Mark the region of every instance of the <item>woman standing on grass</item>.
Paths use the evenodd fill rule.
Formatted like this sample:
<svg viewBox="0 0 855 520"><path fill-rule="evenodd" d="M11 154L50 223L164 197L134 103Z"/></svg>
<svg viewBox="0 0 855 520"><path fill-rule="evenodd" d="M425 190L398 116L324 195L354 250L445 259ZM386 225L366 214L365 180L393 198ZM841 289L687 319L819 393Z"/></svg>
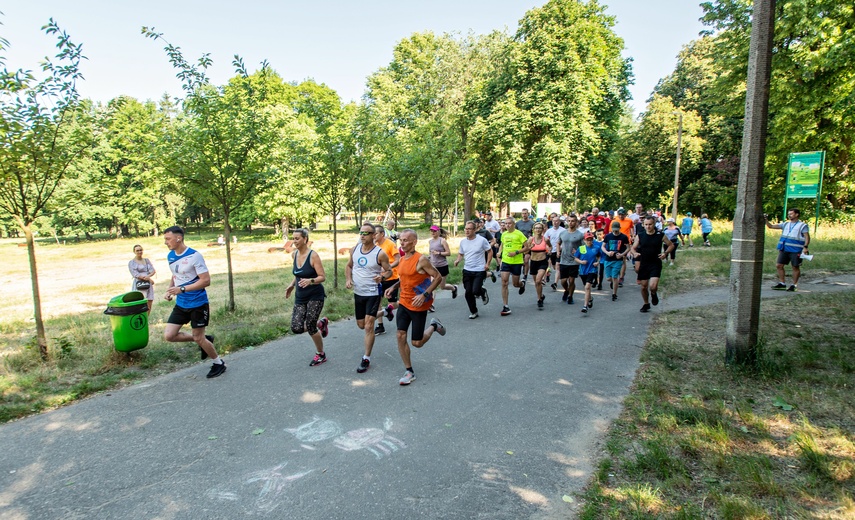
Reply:
<svg viewBox="0 0 855 520"><path fill-rule="evenodd" d="M429 242L429 257L430 263L434 266L441 276L441 281L438 288L442 290L451 290L453 299L457 297L458 287L455 285L447 284L446 280L449 273L449 270L447 258L451 253L450 247L446 239L447 232L435 225L430 227L431 238ZM434 313L435 309L432 304L429 311Z"/></svg>
<svg viewBox="0 0 855 520"><path fill-rule="evenodd" d="M147 301L148 308L148 312L151 312L154 296L154 282L153 277L156 273L152 263L147 258L143 258L143 249L141 245L134 245L133 250L135 257L129 262L128 266L132 279L132 285L131 290L142 292ZM137 288L140 283L149 283L148 288Z"/></svg>
<svg viewBox="0 0 855 520"><path fill-rule="evenodd" d="M327 317L319 318L324 305L325 293L323 283L326 279L324 269L320 257L308 247L309 231L303 227L294 231L292 239L296 250L293 255L293 268L294 280L286 289L285 299L290 297L292 291L296 288L295 302L292 314L291 329L294 334L301 334L307 331L315 344L316 353L309 366L320 365L327 360L323 345L323 339L328 333L328 321Z"/></svg>

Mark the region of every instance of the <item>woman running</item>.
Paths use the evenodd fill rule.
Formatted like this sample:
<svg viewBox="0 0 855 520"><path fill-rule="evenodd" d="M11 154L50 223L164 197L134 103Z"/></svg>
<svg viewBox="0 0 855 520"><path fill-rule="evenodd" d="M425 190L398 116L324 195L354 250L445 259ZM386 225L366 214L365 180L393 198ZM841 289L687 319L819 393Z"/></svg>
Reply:
<svg viewBox="0 0 855 520"><path fill-rule="evenodd" d="M306 228L294 230L293 238L293 245L296 249L293 255L293 265L292 272L295 277L293 281L286 289L285 298L289 298L292 291L296 288L295 304L292 312L291 329L294 334L301 334L307 331L315 344L316 353L309 366L318 366L327 360L324 350L322 338L326 337L328 333L328 318L319 318L324 306L325 293L323 283L326 279L324 269L320 257L308 247L309 232Z"/></svg>
<svg viewBox="0 0 855 520"><path fill-rule="evenodd" d="M453 299L457 297L458 287L455 285L447 284L446 281L449 271L448 262L447 257L451 255L450 247L446 239L447 235L446 230L434 225L430 227L431 237L429 242L430 262L440 274L441 278L439 289L451 290ZM430 313L435 311L434 305L430 305Z"/></svg>
<svg viewBox="0 0 855 520"><path fill-rule="evenodd" d="M527 240L526 249L530 250L530 272L535 274L535 285L538 298L537 305L539 310L543 310L545 297L542 293L549 257L552 247L549 239L544 236L544 227L543 223L539 222L534 224L532 231L532 237Z"/></svg>

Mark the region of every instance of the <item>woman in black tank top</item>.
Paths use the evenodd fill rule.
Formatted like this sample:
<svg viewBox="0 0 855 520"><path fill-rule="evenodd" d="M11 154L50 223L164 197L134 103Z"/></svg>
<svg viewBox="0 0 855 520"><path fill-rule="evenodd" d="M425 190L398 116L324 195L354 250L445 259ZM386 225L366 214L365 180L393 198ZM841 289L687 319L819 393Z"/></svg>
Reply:
<svg viewBox="0 0 855 520"><path fill-rule="evenodd" d="M317 352L309 366L315 366L325 362L326 358L323 346L323 339L328 333L328 318L319 318L324 305L325 292L322 284L325 280L325 272L319 256L308 247L308 229L302 228L294 231L293 238L293 243L296 248L293 258L292 272L295 277L293 281L286 289L285 298L289 298L292 291L296 288L295 304L292 312L291 329L294 334L300 334L308 332L313 341Z"/></svg>

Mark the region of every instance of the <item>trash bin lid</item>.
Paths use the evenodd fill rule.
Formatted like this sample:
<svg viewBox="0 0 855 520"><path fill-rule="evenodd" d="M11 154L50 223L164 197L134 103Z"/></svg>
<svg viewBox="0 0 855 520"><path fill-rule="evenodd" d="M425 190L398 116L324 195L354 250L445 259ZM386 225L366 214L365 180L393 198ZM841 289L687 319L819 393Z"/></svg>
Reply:
<svg viewBox="0 0 855 520"><path fill-rule="evenodd" d="M117 296L116 296L109 301L108 307L124 307L137 304L141 301L145 302L146 300L145 295L139 291L131 291Z"/></svg>

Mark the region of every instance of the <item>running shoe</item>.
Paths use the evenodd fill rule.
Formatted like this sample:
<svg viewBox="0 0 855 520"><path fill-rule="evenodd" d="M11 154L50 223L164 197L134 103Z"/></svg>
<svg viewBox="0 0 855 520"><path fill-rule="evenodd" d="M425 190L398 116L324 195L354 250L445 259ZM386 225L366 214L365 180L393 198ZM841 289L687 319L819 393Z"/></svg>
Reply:
<svg viewBox="0 0 855 520"><path fill-rule="evenodd" d="M583 313L587 313L588 312L588 308L587 306L583 306L581 309L582 314Z"/></svg>
<svg viewBox="0 0 855 520"><path fill-rule="evenodd" d="M658 293L654 291L655 292L651 292L651 303L655 306L656 304L657 306L659 302Z"/></svg>
<svg viewBox="0 0 855 520"><path fill-rule="evenodd" d="M433 326L435 331L441 335L443 337L446 333L446 329L437 318L432 318L430 322L430 326Z"/></svg>
<svg viewBox="0 0 855 520"><path fill-rule="evenodd" d="M786 290L787 288L786 284L779 282L771 287L773 288L771 289L778 290Z"/></svg>
<svg viewBox="0 0 855 520"><path fill-rule="evenodd" d="M644 313L648 312L651 308L652 307L648 304L644 304L640 310L640 312L644 312Z"/></svg>
<svg viewBox="0 0 855 520"><path fill-rule="evenodd" d="M404 375L399 381L400 386L405 386L411 384L416 378L413 372L407 370Z"/></svg>
<svg viewBox="0 0 855 520"><path fill-rule="evenodd" d="M436 310L434 306L435 305L431 305L429 309L429 312L433 313L437 311Z"/></svg>
<svg viewBox="0 0 855 520"><path fill-rule="evenodd" d="M496 283L497 279L497 278L494 271L490 271L490 275L492 283Z"/></svg>
<svg viewBox="0 0 855 520"><path fill-rule="evenodd" d="M501 316L507 316L511 314L511 311L509 307L507 306L503 306L503 308L501 312L500 313Z"/></svg>
<svg viewBox="0 0 855 520"><path fill-rule="evenodd" d="M370 360L367 359L363 357L356 371L359 373L363 373L367 371L370 365Z"/></svg>
<svg viewBox="0 0 855 520"><path fill-rule="evenodd" d="M321 333L322 338L326 338L329 332L328 325L329 321L327 317L322 317L317 323L317 327Z"/></svg>
<svg viewBox="0 0 855 520"><path fill-rule="evenodd" d="M386 333L385 328L383 324L382 323L378 325L377 325L374 330L375 335L381 335Z"/></svg>
<svg viewBox="0 0 855 520"><path fill-rule="evenodd" d="M479 316L477 312L471 314L467 317L471 320L474 319L477 319Z"/></svg>
<svg viewBox="0 0 855 520"><path fill-rule="evenodd" d="M550 273L548 272L546 273L545 282L548 283L550 282Z"/></svg>
<svg viewBox="0 0 855 520"><path fill-rule="evenodd" d="M537 306L539 310L543 310L544 306L543 298L542 298L538 300L537 305Z"/></svg>
<svg viewBox="0 0 855 520"><path fill-rule="evenodd" d="M570 295L569 290L565 290L562 297L562 301L567 301Z"/></svg>
<svg viewBox="0 0 855 520"><path fill-rule="evenodd" d="M519 293L520 295L524 294L524 293L526 289L526 283L525 279L523 279L519 288Z"/></svg>
<svg viewBox="0 0 855 520"><path fill-rule="evenodd" d="M209 357L208 355L200 345L200 350L201 354L200 355L200 359L203 360L207 359ZM213 344L215 339L213 335L205 335L205 338Z"/></svg>
<svg viewBox="0 0 855 520"><path fill-rule="evenodd" d="M624 282L624 278L622 277L620 277L618 283L618 288L623 287Z"/></svg>
<svg viewBox="0 0 855 520"><path fill-rule="evenodd" d="M388 304L385 308L385 316L390 322L394 317L394 308L392 304Z"/></svg>
<svg viewBox="0 0 855 520"><path fill-rule="evenodd" d="M600 290L602 290L602 284L598 284L598 285L597 289Z"/></svg>
<svg viewBox="0 0 855 520"><path fill-rule="evenodd" d="M458 287L457 285L453 285L452 292L452 298L455 299L457 298L458 292Z"/></svg>
<svg viewBox="0 0 855 520"><path fill-rule="evenodd" d="M206 377L209 378L213 378L217 377L221 375L226 371L226 367L225 363L213 363L211 368L209 372Z"/></svg>
<svg viewBox="0 0 855 520"><path fill-rule="evenodd" d="M567 301L567 302L569 305L573 305L574 304L574 300L572 296L570 296Z"/></svg>
<svg viewBox="0 0 855 520"><path fill-rule="evenodd" d="M593 299L592 299L588 301L588 305L587 306L588 308L592 308L593 306Z"/></svg>
<svg viewBox="0 0 855 520"><path fill-rule="evenodd" d="M616 294L613 294L612 297L612 301L617 301L618 298Z"/></svg>
<svg viewBox="0 0 855 520"><path fill-rule="evenodd" d="M786 290L789 292L794 292L797 290L797 286L795 285L790 285L788 289Z"/></svg>
<svg viewBox="0 0 855 520"><path fill-rule="evenodd" d="M484 305L488 304L490 300L487 290L484 288L481 290L483 291L482 298L483 305Z"/></svg>
<svg viewBox="0 0 855 520"><path fill-rule="evenodd" d="M315 354L315 355L309 366L316 366L326 362L326 358L325 353L321 353L319 354Z"/></svg>
<svg viewBox="0 0 855 520"><path fill-rule="evenodd" d="M556 283L552 283L551 286L552 290L555 292L557 292L557 285Z"/></svg>

